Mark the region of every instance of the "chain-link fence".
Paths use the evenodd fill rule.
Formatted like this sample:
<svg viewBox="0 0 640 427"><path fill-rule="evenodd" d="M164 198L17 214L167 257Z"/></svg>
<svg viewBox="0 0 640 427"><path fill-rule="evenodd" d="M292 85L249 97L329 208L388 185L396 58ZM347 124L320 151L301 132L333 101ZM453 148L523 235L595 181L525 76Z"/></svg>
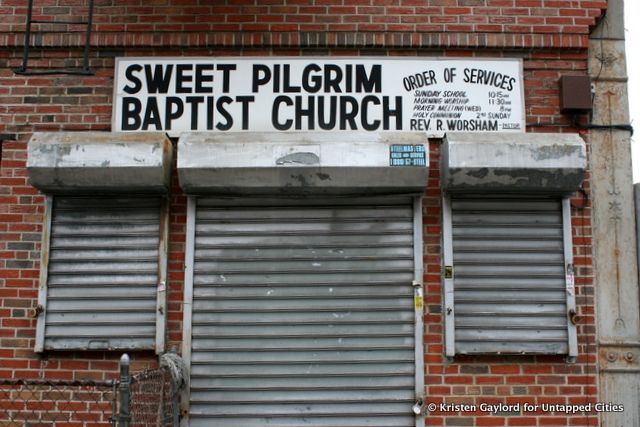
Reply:
<svg viewBox="0 0 640 427"><path fill-rule="evenodd" d="M160 357L160 368L129 375L128 356L124 355L121 361L119 380L110 381L94 381L23 379L0 379L0 427L177 427L179 423L179 398L181 389L186 379L186 368L180 357L173 353L169 353Z"/></svg>
<svg viewBox="0 0 640 427"><path fill-rule="evenodd" d="M179 399L181 387L184 382L182 360L177 356L170 353L161 357L161 365L159 369L149 370L133 375L130 382L129 391L129 401L130 427L164 427L179 426Z"/></svg>
<svg viewBox="0 0 640 427"><path fill-rule="evenodd" d="M68 427L72 426L83 427L114 426L112 417L115 409L116 381L84 381L62 380L17 379L0 379L0 427Z"/></svg>

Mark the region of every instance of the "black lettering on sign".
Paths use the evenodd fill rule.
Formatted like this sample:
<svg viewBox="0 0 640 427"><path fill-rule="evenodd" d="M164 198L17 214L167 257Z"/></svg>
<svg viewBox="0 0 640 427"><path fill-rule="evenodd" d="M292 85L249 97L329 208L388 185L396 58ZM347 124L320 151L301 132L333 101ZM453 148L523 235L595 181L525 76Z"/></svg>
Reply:
<svg viewBox="0 0 640 427"><path fill-rule="evenodd" d="M353 97L349 96L340 96L340 130L347 130L347 122L349 125L349 129L353 130L357 130L355 119L359 111L358 101Z"/></svg>
<svg viewBox="0 0 640 427"><path fill-rule="evenodd" d="M293 120L289 119L283 122L279 121L280 109L282 103L288 106L293 105L293 101L289 96L277 96L274 100L272 110L272 125L275 129L283 131L291 128L293 124Z"/></svg>
<svg viewBox="0 0 640 427"><path fill-rule="evenodd" d="M307 100L307 108L302 108L303 96L295 96L295 130L302 130L302 117L305 116L307 117L307 130L315 130L315 97L311 96L305 97Z"/></svg>
<svg viewBox="0 0 640 427"><path fill-rule="evenodd" d="M249 103L255 102L255 97L251 96L236 96L236 102L240 103L242 107L241 106L242 114L242 120L241 125L243 130L248 130L249 112Z"/></svg>
<svg viewBox="0 0 640 427"><path fill-rule="evenodd" d="M349 95L315 96L308 96L298 95L293 98L282 95L275 98L272 109L272 125L274 129L284 131L292 129L301 130L305 129L314 130L318 128L324 130L361 130L373 131L381 128L388 129L402 129L402 97L378 97L374 95L368 95L361 100ZM289 120L285 117L294 117Z"/></svg>
<svg viewBox="0 0 640 427"><path fill-rule="evenodd" d="M209 86L205 86L206 83L213 82L214 78L213 74L208 74L205 72L214 70L214 64L196 64L195 69L195 93L213 93L213 87Z"/></svg>
<svg viewBox="0 0 640 427"><path fill-rule="evenodd" d="M431 120L423 119L411 119L410 122L410 130L415 131L426 131L430 130L430 126Z"/></svg>
<svg viewBox="0 0 640 427"><path fill-rule="evenodd" d="M337 96L329 96L329 103L328 120L325 108L325 97L320 95L318 102L318 124L321 129L326 130L331 130L335 128L337 120Z"/></svg>
<svg viewBox="0 0 640 427"><path fill-rule="evenodd" d="M273 66L273 78L272 80L273 84L272 88L274 93L279 93L280 91L280 66L281 65L277 64Z"/></svg>
<svg viewBox="0 0 640 427"><path fill-rule="evenodd" d="M184 106L181 98L177 97L167 97L165 107L165 130L172 130L172 121L181 117L184 111ZM158 129L159 130L163 129L160 126Z"/></svg>
<svg viewBox="0 0 640 427"><path fill-rule="evenodd" d="M267 65L261 64L253 64L252 83L252 92L256 94L259 90L259 86L265 85L270 81L271 77L271 73L270 69Z"/></svg>
<svg viewBox="0 0 640 427"><path fill-rule="evenodd" d="M127 83L123 88L124 92L132 95L140 92L145 85L148 94L168 94L171 87L175 89L175 94L214 93L215 70L221 71L221 85L223 93L228 93L230 89L230 72L236 69L236 64L212 64L204 63L202 64L147 64L143 66L139 64L132 64L126 67L125 72Z"/></svg>
<svg viewBox="0 0 640 427"><path fill-rule="evenodd" d="M358 64L360 65L356 65L356 74L355 78L356 84L356 92L361 93L361 92L368 93L381 93L382 69L380 64L373 65L370 74L367 75L364 65Z"/></svg>
<svg viewBox="0 0 640 427"><path fill-rule="evenodd" d="M140 100L134 97L123 97L122 102L121 122L122 130L128 131L137 130L141 127L141 120L140 116L142 108Z"/></svg>
<svg viewBox="0 0 640 427"><path fill-rule="evenodd" d="M213 126L214 116L213 112L214 110L214 98L212 97L207 97L206 104L206 120L207 118L206 125L206 129L209 130L213 130Z"/></svg>
<svg viewBox="0 0 640 427"><path fill-rule="evenodd" d="M498 131L498 124L497 120L447 120L448 129L454 131Z"/></svg>
<svg viewBox="0 0 640 427"><path fill-rule="evenodd" d="M186 102L190 105L191 109L191 119L190 130L197 130L198 128L199 104L204 103L205 97L201 96L191 96L186 98Z"/></svg>
<svg viewBox="0 0 640 427"><path fill-rule="evenodd" d="M395 96L395 108L391 108L389 100L390 101L388 96L383 96L383 130L390 130L390 118L395 116L396 120L395 127L393 127L393 130L402 130L402 118L403 114L402 107L402 96Z"/></svg>
<svg viewBox="0 0 640 427"><path fill-rule="evenodd" d="M193 67L191 64L178 64L176 68L176 93L191 93L193 89L189 86L185 86L185 84L190 84L193 80L193 75L187 73L192 71Z"/></svg>
<svg viewBox="0 0 640 427"><path fill-rule="evenodd" d="M221 131L225 131L230 129L233 125L233 119L230 113L227 111L225 106L233 102L232 98L228 96L223 96L218 98L216 105L217 110L224 118L226 122L219 122L216 124L216 128Z"/></svg>
<svg viewBox="0 0 640 427"><path fill-rule="evenodd" d="M134 85L131 87L127 84L123 89L126 93L130 94L134 94L139 92L142 87L142 83L138 77L134 73L142 71L143 67L138 64L131 64L126 68L125 73L125 77Z"/></svg>
<svg viewBox="0 0 640 427"><path fill-rule="evenodd" d="M492 86L505 90L512 91L516 80L515 78L494 71L472 68L474 69L465 68L463 72L464 74L464 83L480 84Z"/></svg>
<svg viewBox="0 0 640 427"><path fill-rule="evenodd" d="M322 86L322 78L320 74L316 74L322 71L322 69L319 65L315 64L308 64L304 69L302 75L302 86L305 91L311 93L315 93L321 90Z"/></svg>
<svg viewBox="0 0 640 427"><path fill-rule="evenodd" d="M377 130L380 126L381 120L374 120L370 122L368 119L369 109L369 104L380 105L381 102L377 96L369 95L364 97L362 101L362 105L361 120L363 129L368 131L372 131Z"/></svg>
<svg viewBox="0 0 640 427"><path fill-rule="evenodd" d="M345 64L345 73L347 77L345 80L346 85L345 92L349 93L352 92L352 80L354 80L350 77L353 75L353 67L351 64L347 64L346 66Z"/></svg>
<svg viewBox="0 0 640 427"><path fill-rule="evenodd" d="M230 89L230 72L236 70L236 67L237 68L235 64L218 64L217 66L217 70L222 71L223 75L223 90L222 88L223 93L228 93Z"/></svg>
<svg viewBox="0 0 640 427"><path fill-rule="evenodd" d="M327 94L332 93L380 93L382 89L382 66L378 64L372 65L369 72L364 64L347 64L343 65L333 64L320 65L316 63L305 65L300 74L296 74L291 64L274 64L270 66L265 64L254 64L252 71L252 92L257 93L262 86L270 85L271 93L316 93L323 92Z"/></svg>
<svg viewBox="0 0 640 427"><path fill-rule="evenodd" d="M290 65L286 64L283 67L283 93L297 93L301 92L301 86L296 86L291 84L291 80ZM278 67L278 65L275 66Z"/></svg>
<svg viewBox="0 0 640 427"><path fill-rule="evenodd" d="M167 94L169 90L169 87L173 70L173 64L167 64L165 69L161 63L154 66L153 71L150 64L145 64L145 75L147 86L147 93L156 93Z"/></svg>
<svg viewBox="0 0 640 427"><path fill-rule="evenodd" d="M142 125L142 130L148 130L150 126L154 126L155 130L162 130L161 116L159 111L156 97L149 97L147 101L144 117Z"/></svg>
<svg viewBox="0 0 640 427"><path fill-rule="evenodd" d="M332 88L335 93L341 93L340 83L343 78L343 74L341 69L338 65L326 64L324 70L324 93L330 93Z"/></svg>
<svg viewBox="0 0 640 427"><path fill-rule="evenodd" d="M410 91L435 84L437 84L436 76L435 75L435 71L431 70L426 70L421 73L417 73L403 78L403 85L406 91Z"/></svg>

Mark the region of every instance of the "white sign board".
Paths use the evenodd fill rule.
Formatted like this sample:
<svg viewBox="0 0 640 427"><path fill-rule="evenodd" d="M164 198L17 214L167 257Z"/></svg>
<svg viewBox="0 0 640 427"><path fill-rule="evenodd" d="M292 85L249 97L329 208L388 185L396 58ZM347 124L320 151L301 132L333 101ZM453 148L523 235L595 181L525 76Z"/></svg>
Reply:
<svg viewBox="0 0 640 427"><path fill-rule="evenodd" d="M113 116L113 131L164 131L172 136L191 131L366 131L413 131L435 136L454 131L477 132L523 132L525 128L524 102L521 59L389 58L281 58L273 57L251 58L214 58L182 57L178 58L119 58L116 63Z"/></svg>

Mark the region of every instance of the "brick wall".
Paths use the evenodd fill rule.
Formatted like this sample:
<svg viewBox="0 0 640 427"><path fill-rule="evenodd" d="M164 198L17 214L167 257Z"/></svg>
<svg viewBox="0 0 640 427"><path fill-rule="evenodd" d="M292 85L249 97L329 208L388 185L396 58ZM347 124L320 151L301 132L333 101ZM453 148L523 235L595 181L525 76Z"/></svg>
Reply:
<svg viewBox="0 0 640 427"><path fill-rule="evenodd" d="M505 36L504 45L512 41L515 46L532 45L532 35L553 35L549 40L564 42L568 40L581 41L583 47L590 28L606 6L606 1L488 0L273 0L266 1L240 0L218 3L170 0L131 1L117 0L96 0L94 21L96 32L95 43L100 46L115 45L147 45L186 44L191 45L224 44L224 40L234 39L233 43L238 45L238 36L254 45L266 44L270 40L291 39L291 44L303 43L307 34L325 35L329 45L334 44L328 40L355 33L362 35L362 39L379 45L394 33L409 34L411 39L417 40L426 35L440 34L448 45L463 44L465 39L480 41L484 38L489 45ZM0 8L0 32L10 45L15 44L24 28L25 0L5 0ZM34 17L74 14L80 16L86 15L85 0L48 0L35 3ZM78 43L82 36L51 35L44 43ZM436 47L436 39L432 39L426 47Z"/></svg>
<svg viewBox="0 0 640 427"><path fill-rule="evenodd" d="M523 57L526 117L529 132L575 132L570 119L560 113L558 78L565 74L586 74L588 33L607 2L598 1L494 0L311 0L229 1L221 7L203 1L157 0L134 1L96 0L96 31L90 56L94 76L21 76L11 70L20 66L26 7L25 0L3 0L0 11L0 134L15 135L15 141L3 141L0 168L0 378L40 378L107 379L116 376L118 354L106 352L52 352L39 356L33 352L43 207L43 196L26 182L26 144L33 131L110 130L114 58L118 56L249 55L346 55ZM441 243L441 194L439 178L439 143L432 140L429 182L424 204L425 246L425 379L428 402L467 403L587 403L596 401L597 387L589 190L589 178L585 182L585 193L574 196L572 204L578 321L579 357L577 363L568 366L560 356L477 356L446 361L443 354ZM182 343L182 299L186 201L173 174L169 263L168 348ZM427 425L580 426L598 425L595 414L572 415L536 413L514 416L462 412L454 413L437 411L427 418ZM35 51L31 64L39 68L76 65L83 37L61 33L46 33L41 39L46 48ZM42 0L35 14L72 14L80 0ZM133 353L133 371L157 363L151 353Z"/></svg>
<svg viewBox="0 0 640 427"><path fill-rule="evenodd" d="M517 33L523 32L586 33L585 27L593 24L593 19L601 14L601 9L607 6L605 1L483 0L378 0L271 0L267 1L237 0L215 4L208 2L165 0L96 0L94 18L97 32L202 31L400 31L508 32ZM55 15L86 14L86 0L44 0L34 2L33 17L41 17ZM25 23L22 19L27 10L27 2L16 0L4 0L0 13L8 17L0 28L3 32L20 31ZM379 24L374 26L364 24Z"/></svg>

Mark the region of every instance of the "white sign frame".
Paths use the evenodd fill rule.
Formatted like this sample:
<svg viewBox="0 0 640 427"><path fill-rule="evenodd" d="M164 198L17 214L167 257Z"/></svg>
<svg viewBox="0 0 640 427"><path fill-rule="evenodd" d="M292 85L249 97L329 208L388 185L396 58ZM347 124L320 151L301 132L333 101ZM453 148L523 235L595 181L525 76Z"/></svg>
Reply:
<svg viewBox="0 0 640 427"><path fill-rule="evenodd" d="M173 137L192 131L228 132L341 131L408 131L421 132L433 137L441 137L447 132L524 132L526 125L524 101L523 62L521 58L365 57L123 57L116 59L112 117L112 131L162 131Z"/></svg>

